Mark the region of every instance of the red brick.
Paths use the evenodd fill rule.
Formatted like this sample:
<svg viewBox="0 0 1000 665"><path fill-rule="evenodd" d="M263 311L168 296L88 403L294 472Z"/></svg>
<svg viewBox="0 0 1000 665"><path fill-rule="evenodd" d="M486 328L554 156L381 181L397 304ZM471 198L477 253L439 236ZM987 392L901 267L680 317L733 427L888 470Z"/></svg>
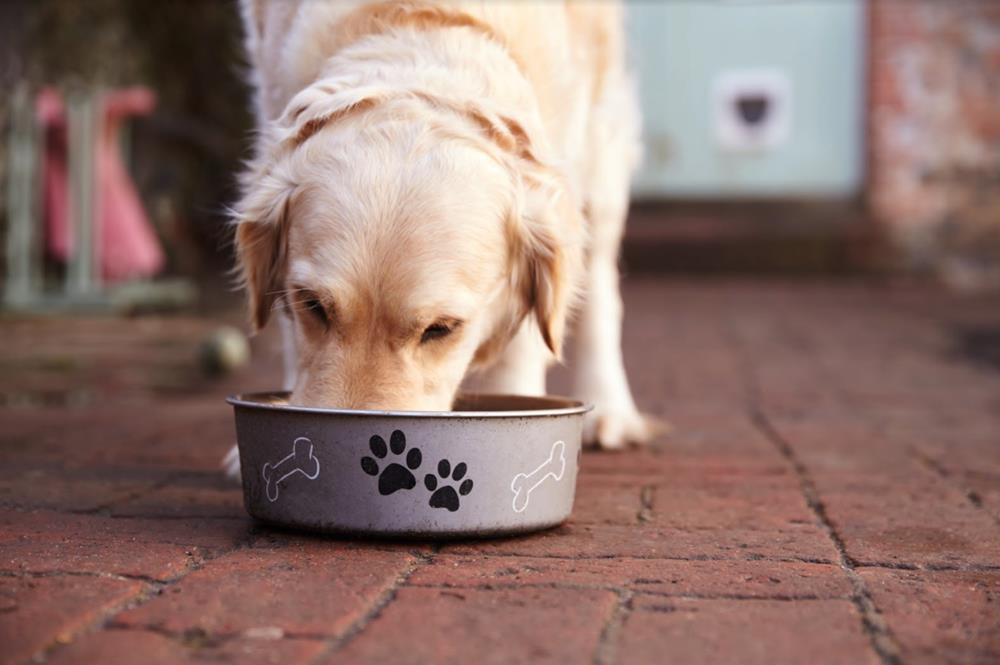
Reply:
<svg viewBox="0 0 1000 665"><path fill-rule="evenodd" d="M688 561L661 559L559 559L539 557L494 557L441 555L417 569L409 579L407 584L456 587L516 587L530 585L565 585L631 589L638 592L683 596L740 597L814 597L825 598L848 597L852 587L839 566L811 563L732 560Z"/></svg>
<svg viewBox="0 0 1000 665"><path fill-rule="evenodd" d="M985 511L973 505L964 493L929 472L902 479L858 473L816 475L816 484L828 515L852 559L863 564L887 563L932 566L973 564L990 566L997 564L1000 550L1000 525Z"/></svg>
<svg viewBox="0 0 1000 665"><path fill-rule="evenodd" d="M305 551L318 547L322 551L332 555L344 550L371 551L386 552L395 554L406 553L422 558L428 558L440 545L429 541L416 541L403 539L397 540L381 538L344 537L328 534L313 534L303 531L294 531L258 525L253 535L252 544L253 549L301 549Z"/></svg>
<svg viewBox="0 0 1000 665"><path fill-rule="evenodd" d="M442 550L446 553L590 558L615 557L705 559L793 559L829 563L836 561L839 555L823 531L813 525L790 524L780 529L683 529L648 525L630 526L576 524L572 522L537 535L472 544L466 543L447 545Z"/></svg>
<svg viewBox="0 0 1000 665"><path fill-rule="evenodd" d="M994 505L1000 461L994 412L1000 375L955 356L952 326L996 326L1000 319L992 299L955 298L925 289L893 290L823 285L767 286L732 281L710 286L647 279L627 285L626 357L639 405L672 420L677 429L651 447L615 454L585 453L574 520L561 529L530 537L443 545L335 540L264 528L242 515L238 486L221 483L216 465L232 439L231 414L220 398L229 384L179 383L195 325L136 320L22 328L3 323L2 391L90 391L90 405L5 409L0 415L0 459L9 473L0 482L0 502L59 510L0 511L0 571L33 571L48 579L58 571L142 575L173 581L163 594L117 618L119 628L81 636L52 653L57 662L201 662L228 659L251 663L308 661L337 645L330 662L347 662L346 656L478 657L485 643L491 660L525 662L554 637L559 651L542 654L552 660L589 661L615 604L612 589L632 592L635 611L607 633L622 639L597 648L601 659L751 660L765 647L779 660L835 659L849 649L863 662L869 658L860 630L836 551L805 505L791 464L749 418L748 371L761 391L755 397L809 473L852 556L869 563L996 567L996 521L965 495L975 489L986 508ZM966 595L979 573L929 573L910 589L894 578L879 587L875 568L861 572L907 661L994 660L989 623L994 589ZM90 373L32 378L18 354L61 354L76 345L89 362L107 363ZM78 606L52 604L45 612L69 612L70 634L108 608L102 591L80 591ZM382 593L394 559L426 559L396 593ZM256 370L233 380L234 389L277 385L277 372ZM15 620L14 633L29 635L44 619ZM278 593L277 585L303 591L298 605ZM107 507L111 516L66 514ZM178 342L172 350L148 348L172 337ZM309 630L315 637L337 632L332 640L297 639Z"/></svg>
<svg viewBox="0 0 1000 665"><path fill-rule="evenodd" d="M748 529L777 530L789 527L816 526L817 519L806 503L796 477L788 475L764 476L736 475L726 479L698 478L657 487L652 492L652 505L648 515L652 524L689 529Z"/></svg>
<svg viewBox="0 0 1000 665"><path fill-rule="evenodd" d="M386 608L341 650L329 656L328 663L361 662L488 664L529 663L588 663L595 653L601 633L616 603L616 596L608 591L533 588L514 591L508 590L402 588Z"/></svg>
<svg viewBox="0 0 1000 665"><path fill-rule="evenodd" d="M715 473L731 471L766 474L788 472L788 465L770 442L764 439L745 414L745 407L741 405L731 408L713 403L706 405L704 398L695 403L670 402L668 413L673 430L651 446L625 451L603 452L587 451L581 461L581 481L590 475L610 475L638 478L640 482L672 482L692 473Z"/></svg>
<svg viewBox="0 0 1000 665"><path fill-rule="evenodd" d="M339 634L371 606L416 558L405 551L387 552L318 540L278 548L245 548L206 563L204 567L165 589L162 595L115 618L115 625L160 630L176 633L198 629L210 635L232 635L256 628L278 627L286 634L303 636Z"/></svg>
<svg viewBox="0 0 1000 665"><path fill-rule="evenodd" d="M292 639L233 639L216 642L194 633L173 638L151 632L135 630L106 630L101 632L84 636L66 647L55 651L45 662L55 665L133 665L140 662L144 665L176 665L189 663L193 665L217 662L233 662L242 665L281 665L310 662L327 648L326 643L318 640Z"/></svg>
<svg viewBox="0 0 1000 665"><path fill-rule="evenodd" d="M987 471L1000 476L1000 459L996 447L996 434L1000 429L1000 415L971 406L957 408L926 410L912 407L899 409L881 416L880 424L896 436L914 443L922 455L932 460L946 473L958 473L964 471ZM987 394L995 391L983 390Z"/></svg>
<svg viewBox="0 0 1000 665"><path fill-rule="evenodd" d="M991 419L988 431L970 432L968 427L957 427L952 423L948 437L936 432L932 435L934 444L921 443L919 447L921 454L944 475L946 481L967 494L971 493L996 519L1000 521L1000 455L996 455L996 432L1000 431L1000 419ZM963 414L978 423L983 419L979 414Z"/></svg>
<svg viewBox="0 0 1000 665"><path fill-rule="evenodd" d="M671 402L668 413L673 430L654 446L623 452L585 454L581 463L582 474L599 473L647 477L656 482L671 482L691 471L722 471L736 468L742 473L768 473L787 470L788 466L771 443L764 438L746 416L744 406L733 408L705 403L703 398L694 403Z"/></svg>
<svg viewBox="0 0 1000 665"><path fill-rule="evenodd" d="M200 389L204 393L225 394L227 383L252 384L262 366L260 362L250 371L240 372L223 381L207 382L194 361L196 351L204 336L219 324L219 319L144 316L126 321L115 317L94 318L74 317L70 326L64 318L24 319L4 322L5 370L0 377L0 390L5 402L23 405L40 403L59 404L61 409L104 404L112 400L119 404L135 404L169 396L189 395ZM270 386L278 382L272 378Z"/></svg>
<svg viewBox="0 0 1000 665"><path fill-rule="evenodd" d="M606 451L586 450L581 457L579 482L583 481L588 475L608 475L632 478L637 477L658 480L662 478L671 461L665 454L661 446L651 446L641 449L626 451Z"/></svg>
<svg viewBox="0 0 1000 665"><path fill-rule="evenodd" d="M908 244L918 237L934 237L936 241L919 250L923 261L938 261L956 250L971 257L991 244L975 232L987 220L997 219L998 200L984 175L993 167L979 157L995 149L999 138L995 110L999 95L991 85L1000 71L1000 62L995 56L994 41L981 35L997 35L996 4L987 0L943 4L934 0L912 0L908 2L874 2L871 9L871 71L877 84L870 87L874 119L870 152L871 194L874 214ZM927 105L929 89L947 101L947 111ZM900 129L915 130L913 141L898 141ZM955 152L954 143L959 139L967 149Z"/></svg>
<svg viewBox="0 0 1000 665"><path fill-rule="evenodd" d="M640 597L634 599L632 612L625 619L616 651L618 663L662 663L666 657L676 663L731 663L771 665L817 662L851 665L875 664L879 662L862 630L861 621L853 605L847 600L785 601L757 600L701 600Z"/></svg>
<svg viewBox="0 0 1000 665"><path fill-rule="evenodd" d="M669 434L666 442L647 449L607 452L585 452L582 458L579 482L583 482L589 478L608 478L633 482L639 486L650 484L670 484L684 480L719 475L754 473L762 475L788 473L788 463L781 459L764 456L751 450L740 449L740 440L733 441L732 450L719 450L703 444L699 434L687 432L683 436L689 440L679 441L681 434Z"/></svg>
<svg viewBox="0 0 1000 665"><path fill-rule="evenodd" d="M1000 572L920 571L901 571L867 568L860 573L876 605L901 649L903 662L916 664L977 663L1000 662Z"/></svg>
<svg viewBox="0 0 1000 665"><path fill-rule="evenodd" d="M989 511L997 521L1000 521L1000 473L994 473L982 471L965 471L960 474L956 481L960 485L968 492L972 493L985 509Z"/></svg>
<svg viewBox="0 0 1000 665"><path fill-rule="evenodd" d="M234 519L246 517L241 486L222 478L220 473L214 482L180 481L164 486L130 500L120 502L110 508L110 513L114 516L165 517L175 518L190 517L229 518Z"/></svg>
<svg viewBox="0 0 1000 665"><path fill-rule="evenodd" d="M131 474L142 474L197 470L218 473L220 460L235 438L230 408L222 399L222 392L209 397L196 395L155 401L141 400L136 403L110 401L75 409L8 409L4 414L4 430L0 432L0 454L13 454L21 462L35 462L53 467L106 469L111 473L115 468L124 480Z"/></svg>
<svg viewBox="0 0 1000 665"><path fill-rule="evenodd" d="M783 438L794 449L796 456L807 468L812 475L827 473L841 473L896 474L902 477L923 471L909 457L911 442L891 438L883 431L876 431L872 423L860 418L855 410L840 408L797 418L779 416L772 419L771 423Z"/></svg>
<svg viewBox="0 0 1000 665"><path fill-rule="evenodd" d="M184 470L199 470L209 474L219 474L221 459L235 441L235 434L230 407L223 402L220 396L213 399L202 398L179 403L166 403L151 414L152 422L147 425L141 446L136 446L134 442L124 440L113 448L113 455L118 458L124 457L136 464Z"/></svg>
<svg viewBox="0 0 1000 665"><path fill-rule="evenodd" d="M12 460L5 463L5 475L0 478L0 506L24 508L46 508L79 511L93 511L133 495L150 489L167 477L168 472L164 470L78 466L60 463Z"/></svg>
<svg viewBox="0 0 1000 665"><path fill-rule="evenodd" d="M248 534L250 520L154 520L100 517L92 515L75 515L44 511L0 511L0 570L23 572L83 572L143 576L161 579L169 579L185 572L202 559L235 548Z"/></svg>
<svg viewBox="0 0 1000 665"><path fill-rule="evenodd" d="M644 504L641 499L642 485L634 480L615 477L602 477L595 474L579 478L573 512L573 520L578 523L617 524L624 525L637 523Z"/></svg>
<svg viewBox="0 0 1000 665"><path fill-rule="evenodd" d="M105 614L132 598L137 598L146 586L140 582L96 576L61 576L39 577L26 576L12 577L0 577L0 648L0 663L21 663L51 644L69 642L77 632L102 619Z"/></svg>

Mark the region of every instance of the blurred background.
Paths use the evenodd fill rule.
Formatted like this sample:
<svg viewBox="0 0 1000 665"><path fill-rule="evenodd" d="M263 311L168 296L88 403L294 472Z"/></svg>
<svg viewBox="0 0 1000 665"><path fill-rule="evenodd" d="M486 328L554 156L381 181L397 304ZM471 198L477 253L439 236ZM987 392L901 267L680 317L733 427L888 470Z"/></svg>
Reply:
<svg viewBox="0 0 1000 665"><path fill-rule="evenodd" d="M634 183L634 204L622 259L628 274L747 275L925 281L961 290L987 291L1000 289L1000 4L991 0L678 0L629 3L630 48L640 85L645 126L645 162ZM212 322L192 324L191 338L208 335L219 320L242 328L241 301L226 273L233 263L225 207L235 199L235 172L247 154L252 124L236 2L135 2L131 0L8 0L0 5L0 178L0 290L10 353L17 354L18 325L31 348L49 339L34 314L130 314L156 312L212 313ZM76 353L60 362L57 348L42 364L51 375L79 362ZM162 334L158 350L181 344L173 330ZM77 317L73 330L84 336L88 327ZM118 376L111 384L134 387L134 382ZM188 386L184 377L157 384Z"/></svg>
<svg viewBox="0 0 1000 665"><path fill-rule="evenodd" d="M986 0L792 0L785 2L668 2L631 4L631 43L639 74L645 121L647 160L635 184L636 200L656 204L657 218L645 225L668 240L642 263L672 270L736 269L897 273L937 278L956 288L996 288L1000 241L1000 4Z"/></svg>
<svg viewBox="0 0 1000 665"><path fill-rule="evenodd" d="M541 536L450 543L337 541L274 529L247 517L240 486L223 477L219 463L236 439L226 394L277 389L282 377L276 325L250 340L242 294L234 290L227 210L254 131L236 0L0 0L0 469L0 663L295 663L299 662L618 663L1000 663L1000 122L1000 0L670 0L628 3L630 56L637 72L645 127L645 162L637 176L623 252L624 360L638 407L674 425L648 448L584 456L571 521ZM317 431L328 445L367 455L366 442ZM555 366L548 389L557 394L570 390L564 366Z"/></svg>

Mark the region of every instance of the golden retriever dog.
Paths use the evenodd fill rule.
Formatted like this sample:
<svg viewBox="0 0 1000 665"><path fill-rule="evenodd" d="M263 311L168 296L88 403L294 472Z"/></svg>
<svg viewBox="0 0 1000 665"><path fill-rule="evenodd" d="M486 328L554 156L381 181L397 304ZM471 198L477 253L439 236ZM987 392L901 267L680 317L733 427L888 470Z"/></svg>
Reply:
<svg viewBox="0 0 1000 665"><path fill-rule="evenodd" d="M637 101L625 63L622 11L618 4L598 2L326 2L314 0L241 0L260 122L254 157L245 174L243 196L235 207L237 253L255 329L276 317L285 337L286 384L293 404L357 409L448 410L463 383L480 391L543 394L548 364L561 356L572 311L577 310L573 356L576 395L595 404L585 434L587 442L611 449L650 438L652 424L635 407L621 357L622 306L616 262L628 204L629 178L639 158ZM238 474L238 457L227 456L229 472Z"/></svg>

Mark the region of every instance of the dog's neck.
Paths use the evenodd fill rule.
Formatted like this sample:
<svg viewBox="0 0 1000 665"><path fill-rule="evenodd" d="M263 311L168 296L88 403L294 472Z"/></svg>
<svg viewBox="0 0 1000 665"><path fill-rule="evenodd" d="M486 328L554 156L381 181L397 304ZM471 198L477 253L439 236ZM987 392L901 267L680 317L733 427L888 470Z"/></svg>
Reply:
<svg viewBox="0 0 1000 665"><path fill-rule="evenodd" d="M408 94L458 103L466 102L488 107L493 113L517 119L536 143L544 141L540 114L531 84L513 55L497 38L481 30L463 26L445 26L439 28L385 31L359 35L324 61L314 85L322 84L338 90L365 88L382 89L388 97L395 93Z"/></svg>
<svg viewBox="0 0 1000 665"><path fill-rule="evenodd" d="M319 69L319 78L349 72L368 76L404 87L428 85L440 88L431 92L464 90L499 101L504 99L517 105L532 97L530 85L521 65L504 39L486 23L466 12L430 3L387 1L363 6L342 18L336 28L336 35L330 44L330 55ZM497 89L497 81L507 81L509 90Z"/></svg>

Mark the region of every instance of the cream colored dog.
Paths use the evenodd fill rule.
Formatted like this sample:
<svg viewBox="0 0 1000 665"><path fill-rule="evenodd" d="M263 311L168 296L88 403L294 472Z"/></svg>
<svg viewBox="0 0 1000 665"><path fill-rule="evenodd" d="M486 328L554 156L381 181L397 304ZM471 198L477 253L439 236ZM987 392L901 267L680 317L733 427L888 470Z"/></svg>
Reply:
<svg viewBox="0 0 1000 665"><path fill-rule="evenodd" d="M242 0L248 47L255 75L260 132L237 212L237 249L255 328L264 327L272 313L280 320L286 340L286 382L295 404L362 409L447 410L468 373L479 391L543 394L548 363L560 356L570 311L580 303L574 355L576 393L596 405L587 429L587 441L611 448L649 439L650 423L636 410L622 362L620 344L622 312L616 264L627 206L629 179L639 154L637 102L625 66L620 6L602 3L345 2ZM230 471L238 472L238 459L229 455Z"/></svg>

